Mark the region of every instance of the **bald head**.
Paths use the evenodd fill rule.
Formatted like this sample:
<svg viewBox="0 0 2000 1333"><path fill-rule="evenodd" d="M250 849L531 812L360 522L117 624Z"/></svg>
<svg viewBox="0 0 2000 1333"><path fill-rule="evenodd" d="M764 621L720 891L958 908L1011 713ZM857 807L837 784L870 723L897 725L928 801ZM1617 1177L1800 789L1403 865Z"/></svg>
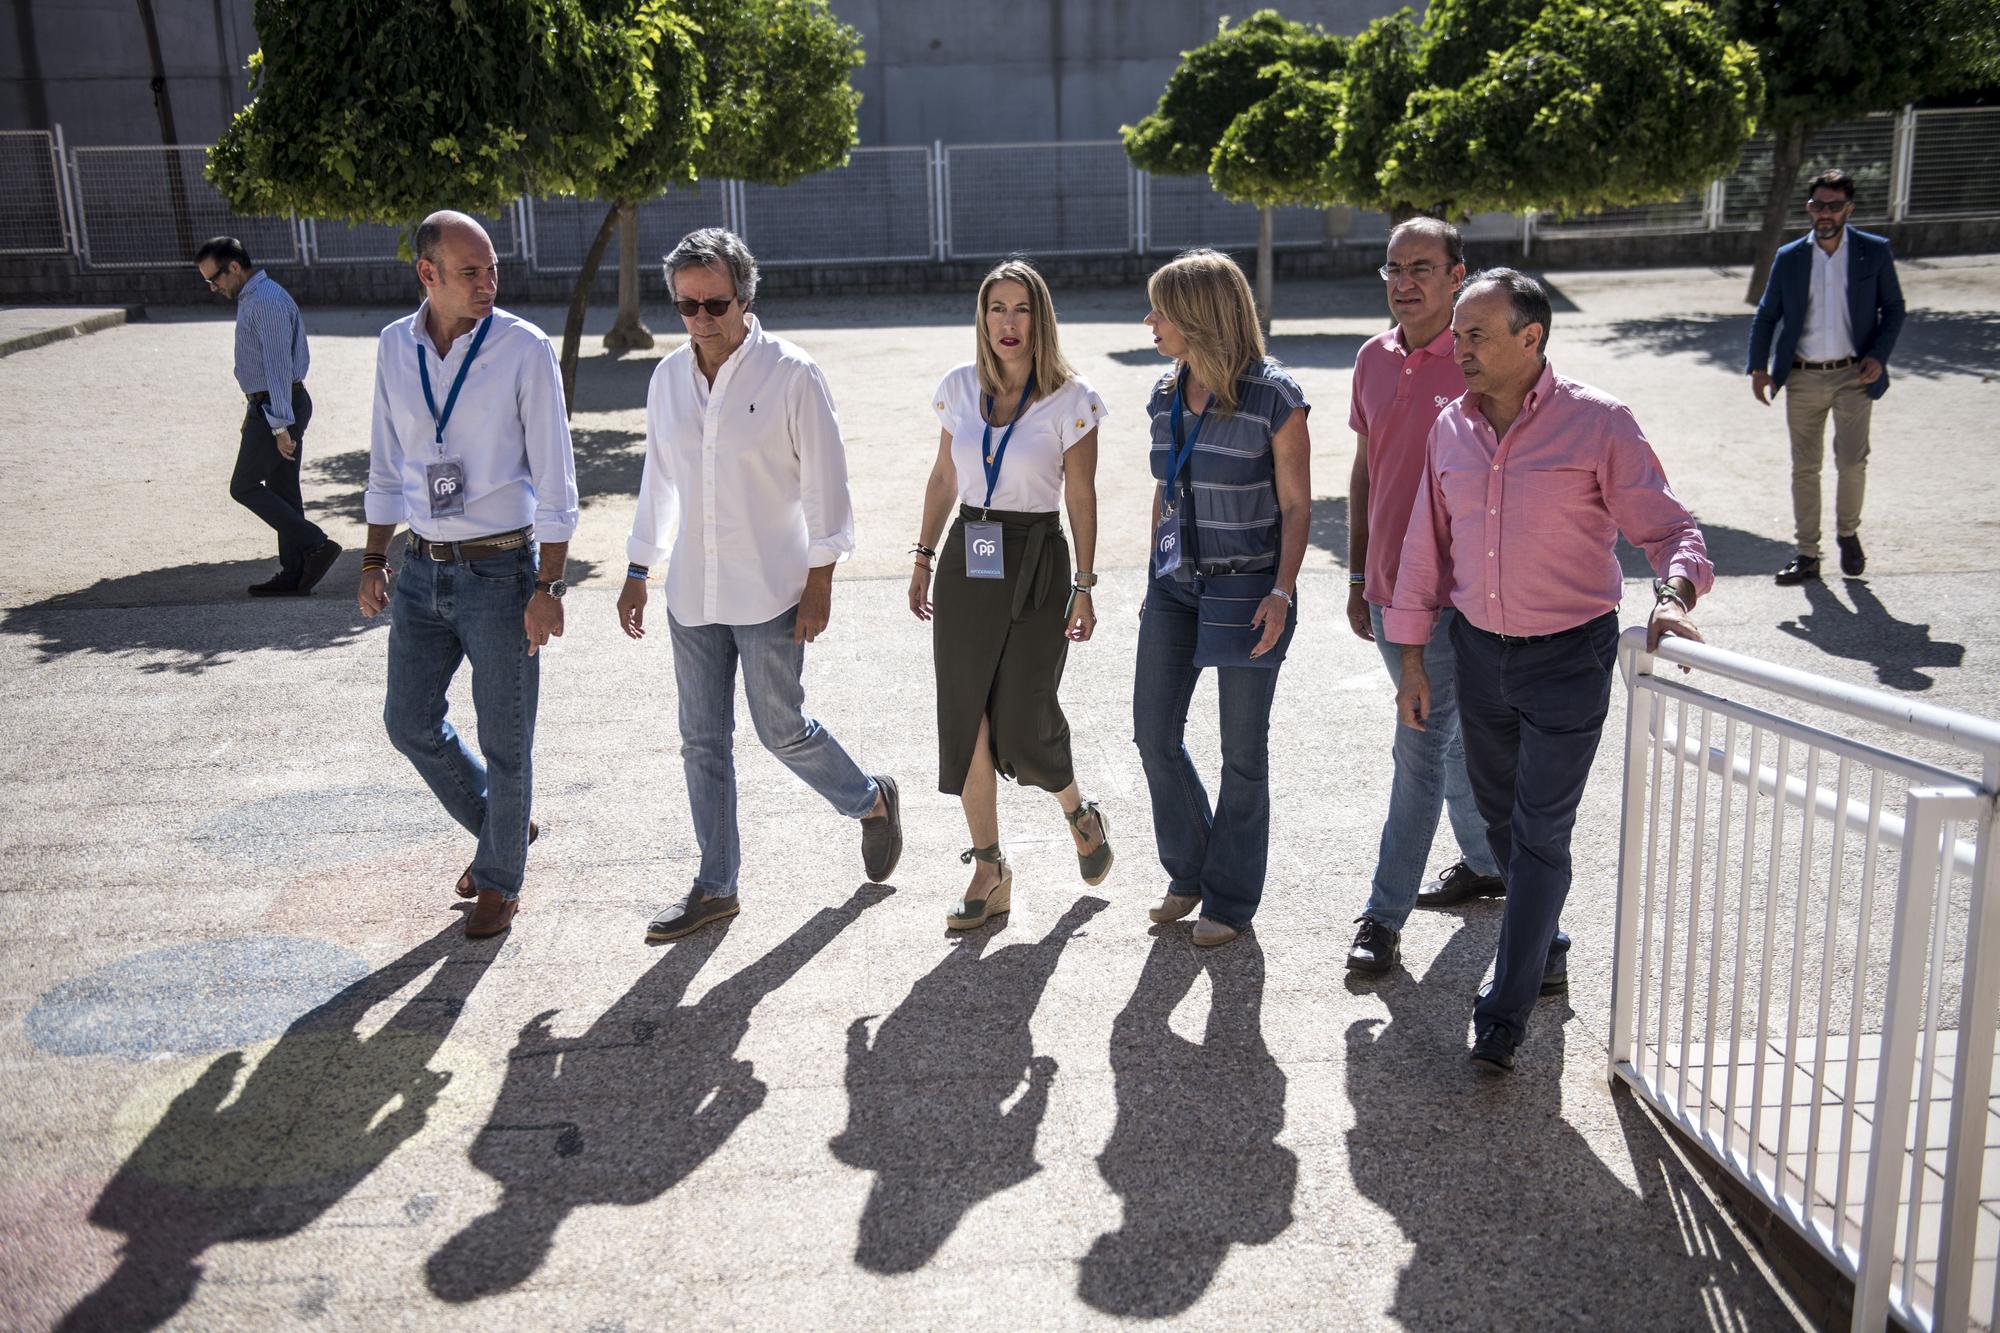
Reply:
<svg viewBox="0 0 2000 1333"><path fill-rule="evenodd" d="M498 258L487 232L474 217L452 210L440 210L426 217L416 231L417 271L434 315L455 327L466 327L491 313L497 293Z"/></svg>

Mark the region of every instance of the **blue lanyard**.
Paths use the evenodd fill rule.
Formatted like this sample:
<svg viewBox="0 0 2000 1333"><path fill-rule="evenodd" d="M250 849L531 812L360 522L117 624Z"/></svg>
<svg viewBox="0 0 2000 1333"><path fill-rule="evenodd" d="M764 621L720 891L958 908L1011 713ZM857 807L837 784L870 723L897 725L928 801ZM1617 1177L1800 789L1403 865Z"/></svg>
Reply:
<svg viewBox="0 0 2000 1333"><path fill-rule="evenodd" d="M491 326L493 316L489 315L479 326L465 358L451 386L442 415L438 411L426 365L425 348L421 340L417 348L420 378L428 407L434 420L436 431L436 442L442 450L446 425L451 417L471 364L476 357Z"/></svg>
<svg viewBox="0 0 2000 1333"><path fill-rule="evenodd" d="M1170 489L1181 471L1187 467L1214 402L1214 396L1211 391L1209 402L1198 416L1192 435L1182 444L1183 415L1185 402L1185 386L1187 374L1183 371L1175 390L1170 419L1172 438L1165 483Z"/></svg>
<svg viewBox="0 0 2000 1333"><path fill-rule="evenodd" d="M990 420L994 407L994 398L989 394L985 399L985 415L988 420L984 424L981 451L982 465L986 479L985 506L989 509L1008 443L1028 403L1035 385L1034 373L1031 369L1015 412L1005 430L997 450L991 445L992 427Z"/></svg>

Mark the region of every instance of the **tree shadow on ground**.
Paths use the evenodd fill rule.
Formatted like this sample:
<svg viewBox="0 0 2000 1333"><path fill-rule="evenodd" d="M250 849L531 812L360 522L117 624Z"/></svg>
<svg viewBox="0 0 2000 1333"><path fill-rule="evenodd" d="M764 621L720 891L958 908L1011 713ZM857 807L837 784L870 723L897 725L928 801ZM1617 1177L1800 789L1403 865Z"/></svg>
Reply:
<svg viewBox="0 0 2000 1333"><path fill-rule="evenodd" d="M1276 1141L1285 1124L1286 1079L1260 1032L1265 960L1253 933L1218 951L1196 950L1181 931L1158 932L1133 995L1113 1024L1110 1052L1117 1107L1116 1125L1098 1161L1101 1176L1123 1201L1122 1226L1099 1237L1080 1263L1079 1294L1094 1309L1123 1317L1162 1318L1184 1313L1204 1295L1234 1245L1268 1244L1292 1225L1299 1159ZM1204 970L1210 980L1210 1004L1201 1042L1188 1041L1171 1030L1170 1017Z"/></svg>
<svg viewBox="0 0 2000 1333"><path fill-rule="evenodd" d="M1317 497L1312 501L1308 543L1327 551L1342 568L1348 567L1350 531L1349 498L1345 496Z"/></svg>
<svg viewBox="0 0 2000 1333"><path fill-rule="evenodd" d="M1499 1078L1478 1074L1465 1057L1472 998L1494 950L1498 917L1457 928L1419 983L1403 978L1376 989L1390 1020L1359 1019L1346 1032L1346 1089L1355 1119L1347 1144L1350 1175L1360 1193L1389 1214L1413 1248L1385 1317L1400 1327L1435 1328L1475 1324L1494 1328L1642 1326L1662 1328L1755 1327L1786 1322L1775 1298L1743 1308L1738 1293L1762 1291L1766 1281L1660 1132L1630 1096L1612 1096L1631 1165L1614 1171L1564 1116L1565 1005L1547 1000L1535 1014L1515 1072ZM1594 1082L1584 1098L1606 1095Z"/></svg>
<svg viewBox="0 0 2000 1333"><path fill-rule="evenodd" d="M105 1187L88 1218L96 1227L125 1235L117 1269L67 1314L60 1329L154 1328L168 1321L191 1300L203 1276L202 1256L217 1244L284 1239L312 1225L423 1126L452 1074L428 1068L496 954L501 941L466 941L457 921L297 1020L246 1074L246 1052L234 1050L218 1058L178 1097ZM434 966L435 975L365 1039L358 1032L369 1012ZM190 977L190 995L205 980Z"/></svg>
<svg viewBox="0 0 2000 1333"><path fill-rule="evenodd" d="M580 1036L555 1038L549 1028L556 1011L542 1013L521 1031L492 1114L470 1149L471 1162L502 1185L497 1204L447 1241L426 1264L429 1289L443 1300L464 1303L518 1288L540 1269L564 1220L579 1208L598 1205L639 1206L658 1198L706 1162L763 1103L767 1086L737 1054L757 1005L791 979L865 910L894 892L879 886L862 886L840 907L823 908L777 947L719 984L692 1005L682 1003L695 975L728 933L727 922L673 947Z"/></svg>
<svg viewBox="0 0 2000 1333"><path fill-rule="evenodd" d="M645 437L642 431L605 428L573 429L572 440L579 500L585 502L600 496L636 496L645 458ZM366 524L365 495L369 470L369 451L362 448L307 461L308 480L331 493L319 499L308 496L307 507L312 517L342 519L358 524Z"/></svg>
<svg viewBox="0 0 2000 1333"><path fill-rule="evenodd" d="M364 618L355 603L361 552L348 549L310 597L251 599L245 587L268 577L276 570L275 560L231 561L178 566L101 580L89 587L6 610L0 617L0 633L27 635L44 663L82 652L133 658L140 672L198 674L257 651L314 652L343 644L372 631L388 629L389 614ZM594 562L571 558L566 577L572 584L584 582L595 570ZM400 564L406 556L401 540L390 548L392 564Z"/></svg>
<svg viewBox="0 0 2000 1333"><path fill-rule="evenodd" d="M1775 540L1758 534L1697 519L1709 558L1718 576L1773 575L1795 553L1791 543ZM1616 550L1623 577L1630 579L1651 579L1657 576L1643 551L1628 542L1620 535Z"/></svg>
<svg viewBox="0 0 2000 1333"><path fill-rule="evenodd" d="M860 1221L855 1261L878 1275L914 1272L930 1262L972 1208L1040 1171L1034 1148L1057 1067L1053 1058L1035 1054L1029 1025L1066 946L1108 902L1089 896L1079 898L1039 941L1011 944L987 954L995 931L983 928L964 937L869 1036L869 1017L856 1018L848 1029L848 1124L829 1144L835 1157L850 1167L877 1173Z"/></svg>
<svg viewBox="0 0 2000 1333"><path fill-rule="evenodd" d="M2000 375L2000 311L1952 312L1913 310L1895 346L1890 373L1931 379L1954 373L1971 373L1990 378ZM1696 355L1709 365L1742 374L1747 363L1751 316L1747 314L1668 316L1617 321L1608 326L1608 344L1619 356Z"/></svg>
<svg viewBox="0 0 2000 1333"><path fill-rule="evenodd" d="M1352 334L1281 334L1271 336L1267 341L1269 355L1283 366L1320 369L1351 370L1356 355L1369 336ZM1156 365L1164 372L1171 365L1155 347L1148 346L1109 353L1109 359L1121 365L1134 366Z"/></svg>
<svg viewBox="0 0 2000 1333"><path fill-rule="evenodd" d="M1874 668L1878 683L1888 688L1916 692L1930 689L1937 681L1922 669L1962 667L1966 651L1963 644L1932 639L1930 625L1898 621L1863 579L1844 578L1841 583L1852 605L1851 609L1825 582L1814 580L1801 585L1812 609L1795 619L1779 622L1778 629L1831 655L1867 663Z"/></svg>

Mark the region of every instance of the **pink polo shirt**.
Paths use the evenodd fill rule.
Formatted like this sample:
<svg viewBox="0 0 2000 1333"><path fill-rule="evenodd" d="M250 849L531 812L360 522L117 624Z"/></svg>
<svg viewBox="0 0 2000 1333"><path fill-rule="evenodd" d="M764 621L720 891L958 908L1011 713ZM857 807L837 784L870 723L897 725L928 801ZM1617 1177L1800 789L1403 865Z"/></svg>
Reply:
<svg viewBox="0 0 2000 1333"><path fill-rule="evenodd" d="M1683 576L1703 595L1713 584L1713 571L1696 521L1676 497L1629 408L1604 393L1558 375L1548 364L1503 441L1479 411L1483 395L1470 391L1441 412L1430 434L1426 468L1404 542L1392 605L1385 614L1385 635L1398 645L1427 643L1439 609L1449 603L1477 628L1506 635L1536 636L1560 633L1616 608L1624 585L1614 546L1619 531L1641 548L1661 577Z"/></svg>
<svg viewBox="0 0 2000 1333"><path fill-rule="evenodd" d="M1456 363L1454 337L1448 325L1434 340L1412 351L1406 347L1400 326L1374 336L1358 351L1353 375L1350 424L1355 433L1367 437L1368 523L1364 599L1385 607L1392 603L1397 567L1413 505L1422 482L1430 430L1440 410L1465 392L1464 376Z"/></svg>

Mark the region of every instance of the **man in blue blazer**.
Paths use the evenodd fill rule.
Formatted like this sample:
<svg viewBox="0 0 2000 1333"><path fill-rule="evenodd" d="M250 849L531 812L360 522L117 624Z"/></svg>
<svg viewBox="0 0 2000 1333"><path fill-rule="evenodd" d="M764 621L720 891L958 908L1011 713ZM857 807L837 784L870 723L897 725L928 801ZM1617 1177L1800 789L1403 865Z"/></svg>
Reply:
<svg viewBox="0 0 2000 1333"><path fill-rule="evenodd" d="M1856 187L1848 173L1833 168L1812 180L1806 206L1813 230L1778 251L1751 326L1748 370L1757 400L1768 405L1776 388L1785 387L1798 555L1775 576L1777 584L1792 585L1820 578L1821 486L1826 418L1833 416L1836 471L1836 533L1843 573L1859 577L1867 563L1858 535L1864 496L1872 404L1889 388L1887 365L1905 318L1905 305L1887 238L1847 227Z"/></svg>

